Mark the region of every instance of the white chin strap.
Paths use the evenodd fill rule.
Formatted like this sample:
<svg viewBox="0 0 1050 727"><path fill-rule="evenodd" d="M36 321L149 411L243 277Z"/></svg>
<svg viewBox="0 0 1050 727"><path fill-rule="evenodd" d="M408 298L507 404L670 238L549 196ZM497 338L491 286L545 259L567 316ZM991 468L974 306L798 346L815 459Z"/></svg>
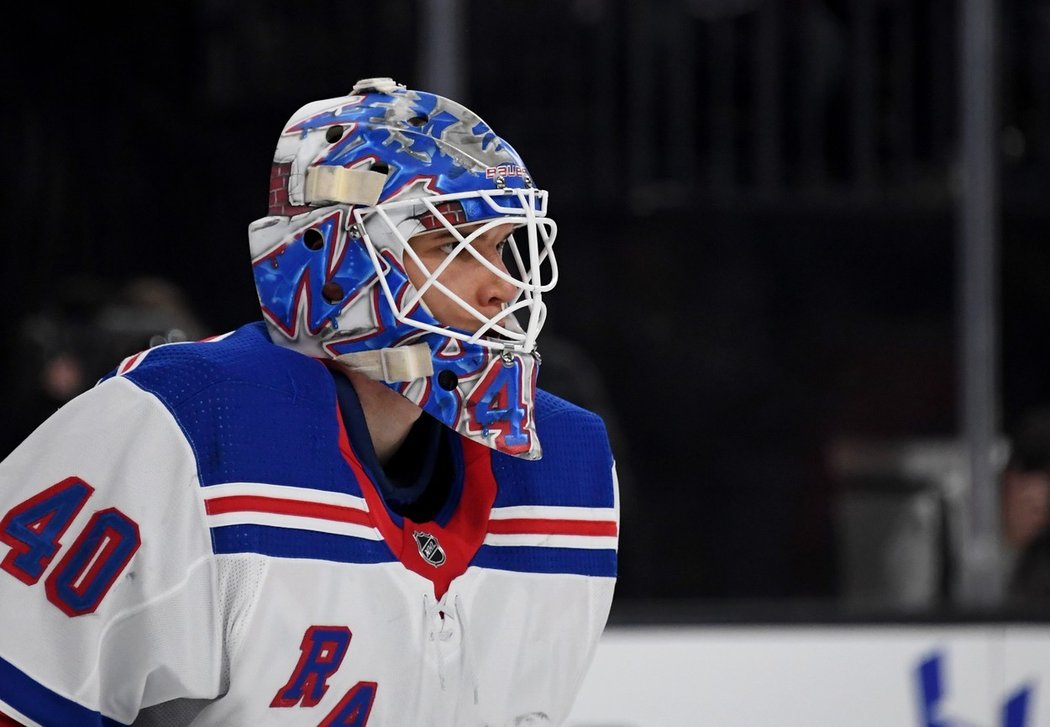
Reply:
<svg viewBox="0 0 1050 727"><path fill-rule="evenodd" d="M387 348L377 350L343 353L334 359L352 370L362 374L371 379L388 383L408 382L433 375L434 371L430 348L425 342L411 345Z"/></svg>

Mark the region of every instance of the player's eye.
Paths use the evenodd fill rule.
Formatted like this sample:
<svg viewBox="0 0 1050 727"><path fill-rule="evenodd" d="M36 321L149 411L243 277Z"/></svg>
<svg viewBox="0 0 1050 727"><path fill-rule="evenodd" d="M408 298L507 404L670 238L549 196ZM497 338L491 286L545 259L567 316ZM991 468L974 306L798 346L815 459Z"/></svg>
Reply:
<svg viewBox="0 0 1050 727"><path fill-rule="evenodd" d="M439 246L439 249L447 255L452 253L458 245L458 241L450 241Z"/></svg>

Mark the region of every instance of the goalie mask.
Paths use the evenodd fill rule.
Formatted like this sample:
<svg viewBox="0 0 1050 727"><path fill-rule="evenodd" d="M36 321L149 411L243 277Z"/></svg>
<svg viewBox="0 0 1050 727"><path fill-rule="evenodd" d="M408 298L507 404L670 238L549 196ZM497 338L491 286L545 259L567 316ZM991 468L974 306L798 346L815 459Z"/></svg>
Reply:
<svg viewBox="0 0 1050 727"><path fill-rule="evenodd" d="M557 227L547 216L547 192L536 189L519 155L473 112L441 96L406 89L386 78L358 81L349 96L307 104L290 119L278 142L271 174L269 216L253 222L249 229L255 280L264 318L274 341L316 358L330 358L389 386L459 433L504 453L537 460L541 452L534 425L533 407L538 360L535 341L546 316L542 296L556 284L557 270L551 247ZM502 293L484 306L446 281L456 265L481 266L474 271ZM422 257L414 247L429 238L428 254Z"/></svg>

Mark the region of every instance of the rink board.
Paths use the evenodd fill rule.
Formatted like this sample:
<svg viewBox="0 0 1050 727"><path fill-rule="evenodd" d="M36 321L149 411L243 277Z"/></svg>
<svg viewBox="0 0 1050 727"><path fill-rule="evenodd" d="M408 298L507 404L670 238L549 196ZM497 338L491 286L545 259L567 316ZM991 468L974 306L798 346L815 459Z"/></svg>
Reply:
<svg viewBox="0 0 1050 727"><path fill-rule="evenodd" d="M575 707L568 727L666 727L670 726L774 727L901 727L943 725L974 727L1050 727L1050 625L1015 625L941 626L924 624L912 626L678 627L623 627L607 629Z"/></svg>

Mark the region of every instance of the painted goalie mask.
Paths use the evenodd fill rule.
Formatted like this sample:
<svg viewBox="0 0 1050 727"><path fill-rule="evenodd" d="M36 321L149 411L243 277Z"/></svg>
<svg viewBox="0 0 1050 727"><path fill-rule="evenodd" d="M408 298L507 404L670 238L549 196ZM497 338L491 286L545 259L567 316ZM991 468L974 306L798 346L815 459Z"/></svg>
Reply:
<svg viewBox="0 0 1050 727"><path fill-rule="evenodd" d="M556 284L557 269L552 250L557 225L547 217L547 192L536 189L519 155L473 112L441 96L406 89L387 78L360 80L349 96L306 104L289 120L278 142L271 174L269 215L249 225L254 276L263 313L273 341L314 357L330 358L389 386L459 433L502 452L529 459L541 457L533 413L538 358L535 341L546 317L542 296ZM485 312L445 284L441 275L461 256L467 256L510 293L492 310ZM414 235L443 234L444 261L427 266L410 243ZM474 243L503 233L513 229L496 260L475 248ZM438 320L422 296L456 307L458 327Z"/></svg>

